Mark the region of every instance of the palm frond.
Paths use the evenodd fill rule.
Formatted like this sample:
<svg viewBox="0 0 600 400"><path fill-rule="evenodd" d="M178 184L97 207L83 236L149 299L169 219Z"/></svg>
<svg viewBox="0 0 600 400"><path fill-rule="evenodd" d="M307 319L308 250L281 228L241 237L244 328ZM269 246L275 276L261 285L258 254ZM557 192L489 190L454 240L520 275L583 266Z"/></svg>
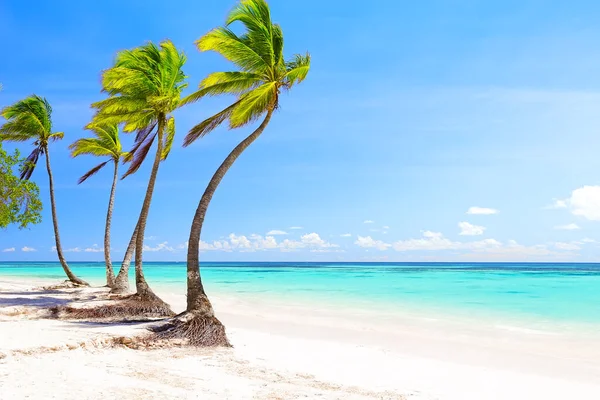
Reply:
<svg viewBox="0 0 600 400"><path fill-rule="evenodd" d="M76 157L80 155L107 156L115 158L115 155L112 149L107 147L102 143L101 139L95 138L82 138L68 146L71 151L71 157Z"/></svg>
<svg viewBox="0 0 600 400"><path fill-rule="evenodd" d="M97 102L92 105L97 111L93 122L109 124L123 124L123 131L140 133L146 129L153 129L160 115L167 116L180 105L182 91L187 87L186 76L182 69L186 61L185 54L177 49L171 41L166 40L157 45L151 42L130 50L125 50L118 53L114 65L103 72L102 79L103 91L109 94L109 98Z"/></svg>
<svg viewBox="0 0 600 400"><path fill-rule="evenodd" d="M306 77L310 69L310 63L311 59L310 54L306 53L306 55L295 55L294 59L286 64L286 68L287 70L283 78L285 83L288 88L292 87L295 84L302 82Z"/></svg>
<svg viewBox="0 0 600 400"><path fill-rule="evenodd" d="M200 51L214 51L220 54L228 60L232 62L245 71L250 72L262 72L268 70L268 65L262 57L251 47L249 42L242 39L229 29L224 27L220 27L212 30L205 35L196 42L197 46Z"/></svg>
<svg viewBox="0 0 600 400"><path fill-rule="evenodd" d="M164 143L162 151L161 160L166 160L171 150L174 139L175 133L175 121L173 117L171 117L167 120L167 124L165 128L165 134Z"/></svg>
<svg viewBox="0 0 600 400"><path fill-rule="evenodd" d="M199 90L186 97L182 100L182 105L188 104L197 101L203 97L208 95L212 96L226 94L241 94L260 85L262 79L260 75L252 73L235 71L236 72L217 72L209 74L199 85Z"/></svg>
<svg viewBox="0 0 600 400"><path fill-rule="evenodd" d="M239 105L240 101L238 101L233 104L222 111L208 118L199 124L193 127L188 133L184 139L183 147L187 147L196 140L203 137L210 132L216 128L231 116L231 114L235 108Z"/></svg>
<svg viewBox="0 0 600 400"><path fill-rule="evenodd" d="M112 160L108 160L98 165L90 170L78 180L78 184L80 184L82 183L90 177L95 174L107 164L107 163Z"/></svg>
<svg viewBox="0 0 600 400"><path fill-rule="evenodd" d="M139 143L144 141L150 133L157 126L157 122L154 122L154 123L144 127L138 130L135 138L134 143Z"/></svg>
<svg viewBox="0 0 600 400"><path fill-rule="evenodd" d="M268 4L263 0L242 0L230 13L226 21L227 26L237 21L241 22L246 28L246 33L240 38L245 42L261 57L268 66L272 68L275 64L275 56L273 38L273 25L271 21L270 10Z"/></svg>
<svg viewBox="0 0 600 400"><path fill-rule="evenodd" d="M123 163L127 163L132 161L135 155L138 150L151 135L157 135L157 131L153 131L156 125L152 125L154 126L147 127L140 130L138 132L132 148L130 151L125 153L123 157Z"/></svg>
<svg viewBox="0 0 600 400"><path fill-rule="evenodd" d="M40 147L36 147L24 161L21 167L20 174L20 179L26 180L30 179L35 168L37 164L40 154L43 154L43 149Z"/></svg>
<svg viewBox="0 0 600 400"><path fill-rule="evenodd" d="M94 137L79 139L70 145L71 157L76 157L80 155L107 156L117 161L121 158L122 150L117 125L90 122L85 128L93 133Z"/></svg>
<svg viewBox="0 0 600 400"><path fill-rule="evenodd" d="M64 132L55 132L57 133L53 133L48 136L48 139L53 141L62 140L64 137Z"/></svg>
<svg viewBox="0 0 600 400"><path fill-rule="evenodd" d="M52 132L52 125L51 118L52 108L46 99L36 95L32 95L11 105L4 108L0 111L0 115L5 118L7 122L0 128L0 135L2 140L13 141L24 141L30 139L35 139L45 143Z"/></svg>
<svg viewBox="0 0 600 400"><path fill-rule="evenodd" d="M275 108L276 104L275 100L277 95L277 82L268 82L242 96L240 99L239 105L233 109L229 119L231 128L237 128L255 120L268 110L269 106Z"/></svg>
<svg viewBox="0 0 600 400"><path fill-rule="evenodd" d="M38 138L36 128L36 126L30 127L18 120L10 120L2 125L0 128L0 141L7 141L22 142L30 140L35 140Z"/></svg>
<svg viewBox="0 0 600 400"><path fill-rule="evenodd" d="M131 155L128 162L131 163L128 169L122 177L121 179L124 179L128 176L138 171L143 163L156 137L156 131L147 137L144 141L139 143L135 151L130 152Z"/></svg>

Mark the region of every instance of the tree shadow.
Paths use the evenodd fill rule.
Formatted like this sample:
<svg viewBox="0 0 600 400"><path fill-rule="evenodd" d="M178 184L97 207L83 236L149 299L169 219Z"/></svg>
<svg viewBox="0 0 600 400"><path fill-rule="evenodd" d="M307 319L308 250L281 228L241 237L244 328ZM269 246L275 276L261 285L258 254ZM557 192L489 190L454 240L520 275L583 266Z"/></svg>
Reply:
<svg viewBox="0 0 600 400"><path fill-rule="evenodd" d="M95 328L99 327L122 326L136 326L136 325L149 327L153 324L157 323L168 318L163 318L161 319L147 319L125 320L120 319L111 321L83 321L63 320L63 321L76 326L83 328Z"/></svg>
<svg viewBox="0 0 600 400"><path fill-rule="evenodd" d="M66 293L58 290L42 290L38 291L36 290L34 291L0 291L0 295L24 296L50 295L55 295L64 294Z"/></svg>
<svg viewBox="0 0 600 400"><path fill-rule="evenodd" d="M58 306L65 305L72 301L69 299L62 299L54 297L48 296L43 296L39 297L26 297L4 298L0 298L0 307L5 307L22 306L33 307L46 308Z"/></svg>

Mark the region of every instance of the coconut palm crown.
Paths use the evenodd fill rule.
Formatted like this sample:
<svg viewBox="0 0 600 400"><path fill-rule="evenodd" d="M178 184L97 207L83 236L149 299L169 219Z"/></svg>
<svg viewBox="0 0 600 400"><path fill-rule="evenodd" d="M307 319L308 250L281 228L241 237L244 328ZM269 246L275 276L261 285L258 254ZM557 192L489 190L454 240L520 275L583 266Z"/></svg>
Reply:
<svg viewBox="0 0 600 400"><path fill-rule="evenodd" d="M93 133L94 137L78 139L76 142L72 143L69 147L72 157L76 157L82 155L90 155L98 157L108 157L109 159L93 168L81 177L77 182L80 184L99 171L111 161L118 164L122 157L126 156L128 153L122 151L122 147L119 136L118 126L114 125L90 123L85 127Z"/></svg>
<svg viewBox="0 0 600 400"><path fill-rule="evenodd" d="M165 40L158 46L151 42L131 50L124 50L118 53L114 65L103 72L102 79L103 91L109 94L108 98L92 104L97 111L92 124L123 124L123 131L127 133L136 132L134 146L124 160L132 163L123 178L137 171L147 156L148 152L159 133L163 136L161 160L165 160L171 149L175 131L174 119L170 114L181 105L181 93L187 86L186 77L181 68L186 62L186 56L177 49L171 41Z"/></svg>
<svg viewBox="0 0 600 400"><path fill-rule="evenodd" d="M49 142L63 139L65 133L61 132L53 132L52 119L51 120L52 109L49 103L46 99L36 95L32 95L10 106L5 107L0 114L7 120L0 128L0 141L10 141L19 142L32 141L34 146L33 150L26 159L20 174L21 179L30 179L36 166L40 156L46 153Z"/></svg>
<svg viewBox="0 0 600 400"><path fill-rule="evenodd" d="M256 120L271 109L277 109L279 102L279 95L282 90L288 90L305 79L310 69L310 54L296 55L286 62L283 55L284 44L282 31L279 25L272 23L269 6L264 0L242 0L226 19L226 26L214 29L195 42L200 51L215 51L237 66L239 71L210 73L200 84L199 90L184 99L184 103L194 102L205 96L212 96L230 94L238 96L236 101L230 106L192 128L184 140L184 146L187 146L210 132L227 120L230 128L238 128ZM238 36L230 29L230 25L239 21L245 28L244 34Z"/></svg>

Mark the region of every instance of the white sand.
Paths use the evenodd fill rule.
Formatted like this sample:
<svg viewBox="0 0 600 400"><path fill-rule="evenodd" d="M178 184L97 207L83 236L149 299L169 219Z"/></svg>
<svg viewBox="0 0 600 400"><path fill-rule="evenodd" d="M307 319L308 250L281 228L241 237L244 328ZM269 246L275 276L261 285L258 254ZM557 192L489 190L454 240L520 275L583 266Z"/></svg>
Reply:
<svg viewBox="0 0 600 400"><path fill-rule="evenodd" d="M41 310L51 304L70 301L72 296L29 291L42 282L18 283L1 278L0 286L0 399L101 399L115 397L126 399L293 399L300 398L341 399L431 399L454 400L513 399L600 399L600 335L583 336L544 333L508 327L499 327L410 318L385 320L357 313L335 312L326 308L315 310L300 306L269 305L261 301L212 296L218 316L226 325L234 349L187 349L137 350L99 347L94 344L110 336L124 336L138 334L144 327L129 324L104 326L95 324L47 319L19 313L26 306ZM185 296L158 291L177 311L183 309ZM94 290L86 290L77 295L83 299Z"/></svg>

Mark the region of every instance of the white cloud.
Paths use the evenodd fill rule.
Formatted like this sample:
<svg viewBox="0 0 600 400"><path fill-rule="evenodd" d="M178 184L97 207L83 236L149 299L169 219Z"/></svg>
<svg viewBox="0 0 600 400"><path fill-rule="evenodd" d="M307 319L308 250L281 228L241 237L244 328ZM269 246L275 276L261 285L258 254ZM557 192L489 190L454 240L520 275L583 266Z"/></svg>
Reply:
<svg viewBox="0 0 600 400"><path fill-rule="evenodd" d="M293 240L286 239L280 243L278 247L282 250L281 251L285 252L296 251L306 246L301 242Z"/></svg>
<svg viewBox="0 0 600 400"><path fill-rule="evenodd" d="M332 247L339 247L338 245L332 244L320 238L320 236L316 233L312 233L301 236L301 242L308 246L313 247L329 248Z"/></svg>
<svg viewBox="0 0 600 400"><path fill-rule="evenodd" d="M467 211L467 214L476 215L490 215L497 214L499 211L495 209L473 206L474 207L470 207Z"/></svg>
<svg viewBox="0 0 600 400"><path fill-rule="evenodd" d="M303 229L303 227L297 226L293 226L288 229L293 230L299 230Z"/></svg>
<svg viewBox="0 0 600 400"><path fill-rule="evenodd" d="M324 240L316 233L312 233L301 236L299 240L286 239L279 243L274 236L264 236L253 234L248 237L241 235L237 235L232 233L226 239L210 242L212 243L200 241L200 250L205 251L224 251L229 252L233 251L248 252L261 251L277 249L283 252L295 251L300 249L323 250L319 252L333 251L339 247L339 245L330 243ZM187 243L177 246L180 248L187 247Z"/></svg>
<svg viewBox="0 0 600 400"><path fill-rule="evenodd" d="M570 198L568 199L568 203L571 209L572 214L583 217L590 220L600 221L600 186L584 186L573 191Z"/></svg>
<svg viewBox="0 0 600 400"><path fill-rule="evenodd" d="M280 230L272 230L268 232L267 235L287 235L287 232Z"/></svg>
<svg viewBox="0 0 600 400"><path fill-rule="evenodd" d="M410 251L421 251L444 250L478 250L498 247L502 245L500 242L494 239L487 239L471 242L455 242L448 239L438 232L425 231L423 234L423 238L400 241L393 243L393 248L397 251L401 252Z"/></svg>
<svg viewBox="0 0 600 400"><path fill-rule="evenodd" d="M382 229L387 230L391 228L388 226L383 226Z"/></svg>
<svg viewBox="0 0 600 400"><path fill-rule="evenodd" d="M21 248L21 251L24 252L35 252L38 251L34 248L28 247L29 246L25 246Z"/></svg>
<svg viewBox="0 0 600 400"><path fill-rule="evenodd" d="M440 238L443 236L442 233L429 231L425 231L422 233L424 237L429 238Z"/></svg>
<svg viewBox="0 0 600 400"><path fill-rule="evenodd" d="M84 249L84 252L92 253L96 253L103 252L103 248L101 248L96 244L91 245L93 246Z"/></svg>
<svg viewBox="0 0 600 400"><path fill-rule="evenodd" d="M444 237L441 233L425 231L422 238L418 239L410 239L393 243L393 248L397 251L401 252L418 251L461 251L465 253L456 256L460 258L483 260L509 261L516 261L526 259L553 259L571 257L574 255L571 251L580 249L577 243L552 243L553 247L559 251L550 250L547 245L538 245L528 246L520 244L513 240L503 243L495 239L487 239L467 242L453 241Z"/></svg>
<svg viewBox="0 0 600 400"><path fill-rule="evenodd" d="M350 237L353 235L349 233L344 233L346 234L341 234L340 237Z"/></svg>
<svg viewBox="0 0 600 400"><path fill-rule="evenodd" d="M574 243L556 242L555 244L554 242L554 247L560 250L580 250L581 248L580 246Z"/></svg>
<svg viewBox="0 0 600 400"><path fill-rule="evenodd" d="M545 207L543 208L546 209L557 209L566 208L568 207L567 202L567 200L553 199L553 203L552 204Z"/></svg>
<svg viewBox="0 0 600 400"><path fill-rule="evenodd" d="M79 252L83 251L78 247L73 248L67 249L66 248L65 252Z"/></svg>
<svg viewBox="0 0 600 400"><path fill-rule="evenodd" d="M238 236L233 233L229 235L230 244L231 244L233 248L244 249L244 250L251 249L252 245L250 241L247 237L242 235Z"/></svg>
<svg viewBox="0 0 600 400"><path fill-rule="evenodd" d="M11 248L6 248L1 251L3 252L14 252L17 250L13 247Z"/></svg>
<svg viewBox="0 0 600 400"><path fill-rule="evenodd" d="M596 243L597 241L593 239L589 238L585 238L581 240L581 243Z"/></svg>
<svg viewBox="0 0 600 400"><path fill-rule="evenodd" d="M581 229L577 224L573 223L571 223L571 224L555 226L554 229L561 230L577 230Z"/></svg>
<svg viewBox="0 0 600 400"><path fill-rule="evenodd" d="M375 240L370 236L363 237L359 236L355 242L356 245L363 248L375 248L382 251L386 250L391 247L391 244L386 243L380 240Z"/></svg>
<svg viewBox="0 0 600 400"><path fill-rule="evenodd" d="M473 252L462 256L466 258L476 258L480 260L485 259L499 261L519 261L530 258L537 259L550 257L554 259L570 254L554 252L550 250L544 245L538 245L528 246L522 245L513 240L509 240L506 244L499 244L498 246L486 247L479 249L473 249Z"/></svg>
<svg viewBox="0 0 600 400"><path fill-rule="evenodd" d="M458 225L461 230L460 235L467 236L473 236L482 235L484 232L486 228L482 226L478 226L471 224L467 222L459 222Z"/></svg>
<svg viewBox="0 0 600 400"><path fill-rule="evenodd" d="M173 247L169 246L167 242L162 242L155 246L156 247L151 247L147 245L144 245L143 248L144 251L155 252L166 251L171 252L174 250ZM88 250L87 248L86 251Z"/></svg>
<svg viewBox="0 0 600 400"><path fill-rule="evenodd" d="M148 236L144 238L146 239L144 240L151 240L149 241L156 240L159 238L156 236Z"/></svg>
<svg viewBox="0 0 600 400"><path fill-rule="evenodd" d="M375 222L371 220L366 220L365 219L364 224L372 224Z"/></svg>

